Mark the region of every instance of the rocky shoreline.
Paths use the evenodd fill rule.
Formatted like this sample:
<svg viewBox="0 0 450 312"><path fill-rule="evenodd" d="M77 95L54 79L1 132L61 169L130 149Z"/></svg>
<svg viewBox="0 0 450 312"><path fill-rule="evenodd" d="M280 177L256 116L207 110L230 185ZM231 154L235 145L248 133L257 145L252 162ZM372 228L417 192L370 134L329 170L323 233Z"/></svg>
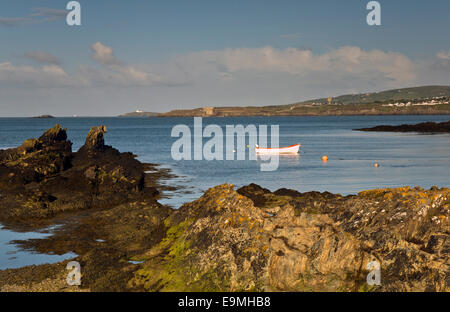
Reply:
<svg viewBox="0 0 450 312"><path fill-rule="evenodd" d="M197 200L183 205L176 210L159 203L162 187L158 181L164 173L158 171L156 165L139 163L131 153L122 153L104 144L105 126L93 127L81 149L73 153L65 130L57 125L37 139L29 139L20 147L0 152L0 223L9 228L26 228L36 230L58 225L48 238L14 242L24 249L53 254L76 253L77 258L56 263L0 271L0 291L449 291L450 280L449 253L450 249L449 232L450 189L436 187L426 190L419 188L404 188L371 190L344 197L338 194L313 192L301 193L287 188L272 192L254 184L235 190L234 185L226 184L209 189ZM68 286L66 264L73 259L81 264L82 286ZM381 286L366 284L367 264L375 260L381 264Z"/></svg>
<svg viewBox="0 0 450 312"><path fill-rule="evenodd" d="M433 133L450 133L450 121L438 123L432 122L426 122L412 125L406 124L400 125L398 126L382 125L369 128L353 129L356 131L362 131L385 132L406 132Z"/></svg>

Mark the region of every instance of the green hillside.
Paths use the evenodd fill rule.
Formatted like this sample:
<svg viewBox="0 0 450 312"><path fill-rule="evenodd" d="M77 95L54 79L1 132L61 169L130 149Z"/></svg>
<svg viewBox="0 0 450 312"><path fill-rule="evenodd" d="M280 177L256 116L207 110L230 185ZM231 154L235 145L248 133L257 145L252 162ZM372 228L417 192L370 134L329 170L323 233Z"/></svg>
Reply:
<svg viewBox="0 0 450 312"><path fill-rule="evenodd" d="M339 96L332 98L332 102L336 104L353 104L376 103L390 101L394 101L422 99L436 97L450 97L450 86L423 86L421 87L417 87L397 89L389 90L380 92L356 94L351 94ZM322 98L320 99L311 100L295 103L296 104L308 104L312 102L325 104L329 102L327 98Z"/></svg>
<svg viewBox="0 0 450 312"><path fill-rule="evenodd" d="M207 107L192 109L176 110L156 115L161 117L174 116L188 117L189 116L201 116L205 117L214 116L324 116L328 115L332 116L341 115L389 115L402 114L406 115L415 114L421 115L432 114L450 114L450 86L422 86L424 87L405 88L371 93L342 95L332 98L324 98L282 105L239 107Z"/></svg>

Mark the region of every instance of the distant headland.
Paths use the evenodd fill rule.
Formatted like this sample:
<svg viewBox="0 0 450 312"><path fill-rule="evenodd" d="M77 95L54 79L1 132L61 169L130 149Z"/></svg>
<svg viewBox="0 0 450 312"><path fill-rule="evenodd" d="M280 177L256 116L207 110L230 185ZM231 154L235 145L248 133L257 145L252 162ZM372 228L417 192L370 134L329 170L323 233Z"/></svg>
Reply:
<svg viewBox="0 0 450 312"><path fill-rule="evenodd" d="M215 117L238 116L329 116L374 115L445 115L450 114L450 86L422 86L369 93L353 94L311 100L284 105L236 107L204 107L192 109L178 110L174 110L164 113L148 113L139 111L122 115L120 116L131 117L137 116L142 117Z"/></svg>
<svg viewBox="0 0 450 312"><path fill-rule="evenodd" d="M118 116L121 117L153 117L158 115L158 113L150 112L145 112L140 110L136 110L135 112L126 113Z"/></svg>
<svg viewBox="0 0 450 312"><path fill-rule="evenodd" d="M50 115L46 114L48 115L43 115L31 117L34 118L44 119L49 118L55 118L54 116Z"/></svg>

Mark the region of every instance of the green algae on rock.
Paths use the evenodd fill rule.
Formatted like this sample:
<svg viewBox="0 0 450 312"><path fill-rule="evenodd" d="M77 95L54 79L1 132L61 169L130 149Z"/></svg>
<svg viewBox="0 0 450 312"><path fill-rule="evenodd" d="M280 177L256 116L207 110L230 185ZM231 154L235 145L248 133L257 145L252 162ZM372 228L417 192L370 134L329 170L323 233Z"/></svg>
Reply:
<svg viewBox="0 0 450 312"><path fill-rule="evenodd" d="M157 245L139 257L146 261L136 273L129 286L142 287L150 291L423 291L448 291L449 266L448 255L449 205L449 190L434 188L430 190L404 188L366 191L357 195L344 197L328 193L311 192L303 193L284 189L273 193L253 184L235 192L231 185L221 185L209 190L198 200L184 205L166 220L168 228L165 238ZM382 286L370 286L366 284L367 264L373 260L381 262ZM256 198L257 207L250 197Z"/></svg>
<svg viewBox="0 0 450 312"><path fill-rule="evenodd" d="M168 228L165 239L161 243L142 255L142 259L148 259L137 272L135 280L130 281L132 285L141 286L148 290L169 291L230 291L262 290L257 277L263 273L264 252L267 248L261 239L262 231L262 215L249 199L235 192L232 185L223 185L209 190L198 200L184 205L170 216L166 221Z"/></svg>

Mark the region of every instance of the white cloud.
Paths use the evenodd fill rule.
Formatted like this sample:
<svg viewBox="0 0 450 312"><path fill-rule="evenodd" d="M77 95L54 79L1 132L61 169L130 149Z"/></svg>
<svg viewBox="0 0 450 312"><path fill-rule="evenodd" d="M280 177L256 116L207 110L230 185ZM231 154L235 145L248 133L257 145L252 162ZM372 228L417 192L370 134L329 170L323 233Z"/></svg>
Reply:
<svg viewBox="0 0 450 312"><path fill-rule="evenodd" d="M309 77L335 77L343 80L333 82L338 84L345 80L380 81L384 80L387 86L398 84L407 84L414 81L417 76L417 65L403 54L388 51L374 50L367 51L355 46L347 46L331 50L325 53L317 54L305 49L289 48L283 50L274 48L270 46L259 48L244 48L197 52L183 55L162 64L151 64L140 66L127 64L116 57L113 48L97 41L91 47L93 51L92 59L101 66L97 68L86 65L80 65L79 70L69 75L59 66L59 59L51 54L42 52L29 52L24 55L39 62L56 66L39 69L32 67L16 67L15 72L20 71L22 77L26 75L41 71L52 75L65 75L72 85L85 86L105 85L126 86L181 85L196 83L206 77L218 77L227 81L235 80L245 72L249 75L274 74L303 77L306 81ZM440 59L446 59L449 55L441 51L437 56Z"/></svg>
<svg viewBox="0 0 450 312"><path fill-rule="evenodd" d="M38 17L42 17L46 21L51 21L55 20L64 19L67 15L68 11L63 9L56 9L52 8L38 7L39 8L34 8L30 9L34 12L30 16Z"/></svg>
<svg viewBox="0 0 450 312"><path fill-rule="evenodd" d="M166 86L179 85L185 83L179 79L165 78L149 69L139 69L138 66L126 64L115 57L113 49L99 42L91 45L93 52L92 58L101 65L95 67L82 64L78 66L78 70L68 74L59 64L59 59L51 54L42 52L28 52L23 55L38 62L46 64L44 67L30 66L16 66L9 62L0 63L0 86L16 87L21 87L25 85L28 87L47 88L74 87L80 88L85 87L106 87L110 86L121 87L145 87L159 85Z"/></svg>
<svg viewBox="0 0 450 312"><path fill-rule="evenodd" d="M0 26L9 27L13 27L23 25L32 22L33 20L29 18L17 17L0 17Z"/></svg>
<svg viewBox="0 0 450 312"><path fill-rule="evenodd" d="M24 54L25 57L40 63L44 63L56 65L60 65L61 62L60 62L59 58L49 53L48 53L41 51L31 51Z"/></svg>
<svg viewBox="0 0 450 312"><path fill-rule="evenodd" d="M245 77L254 76L256 80L260 74L268 74L269 78L276 75L288 78L304 79L304 84L310 84L314 77L318 77L317 84L325 83L332 77L341 81L333 81L337 85L342 84L346 81L383 81L386 86L413 82L416 77L416 68L414 63L404 55L399 53L376 50L366 51L358 47L342 47L338 49L334 49L322 54L316 54L309 50L290 48L282 50L271 47L229 49L214 51L203 51L180 56L162 64L151 64L140 66L127 64L116 57L113 48L96 41L91 47L93 52L92 58L101 66L94 67L87 65L80 65L78 71L68 74L59 64L59 60L51 54L40 52L28 52L26 56L39 62L50 64L44 67L20 66L16 67L9 63L3 63L0 72L2 81L21 81L41 87L48 83L50 87L65 85L84 87L110 86L138 87L160 85L186 85L212 79L221 79L225 81L239 80L245 73ZM61 81L53 79L56 77L65 77Z"/></svg>
<svg viewBox="0 0 450 312"><path fill-rule="evenodd" d="M57 87L70 86L72 82L68 74L60 67L56 65L46 65L41 68L29 66L15 66L9 62L0 63L0 81L2 85L15 86L21 86L25 85L29 86L48 87Z"/></svg>
<svg viewBox="0 0 450 312"><path fill-rule="evenodd" d="M440 51L441 52L437 53L437 58L443 60L450 60L450 52Z"/></svg>
<svg viewBox="0 0 450 312"><path fill-rule="evenodd" d="M42 71L47 74L57 77L68 77L67 73L59 66L55 65L45 65L47 66L43 66Z"/></svg>
<svg viewBox="0 0 450 312"><path fill-rule="evenodd" d="M90 86L88 87L102 86L137 87L151 86L153 85L164 84L164 80L158 76L149 72L141 71L132 66L120 66L116 65L103 68L95 68L90 66L80 65L77 75L82 86Z"/></svg>
<svg viewBox="0 0 450 312"><path fill-rule="evenodd" d="M65 10L50 8L40 7L38 8L32 8L32 13L27 17L0 17L0 26L8 27L12 27L24 25L45 22L49 22L57 20L64 20L67 14L69 12Z"/></svg>
<svg viewBox="0 0 450 312"><path fill-rule="evenodd" d="M180 62L190 65L191 70L203 70L210 71L216 68L224 68L221 72L233 73L243 71L282 73L294 75L305 75L311 73L337 73L353 75L382 75L387 79L402 82L415 80L414 63L405 56L399 53L376 50L366 51L358 47L342 47L323 54L315 54L310 50L291 48L282 50L267 46L267 47L250 49L246 48L228 49L221 51L207 51L195 53L182 57Z"/></svg>
<svg viewBox="0 0 450 312"><path fill-rule="evenodd" d="M122 61L121 63L114 55L113 50L111 47L104 45L100 42L95 42L91 47L94 52L92 56L93 59L98 62L104 65L122 65Z"/></svg>
<svg viewBox="0 0 450 312"><path fill-rule="evenodd" d="M92 80L93 83L98 82L105 84L111 84L125 86L151 86L157 84L168 85L177 84L167 79L163 79L161 76L154 73L149 70L142 70L137 68L137 66L129 65L115 57L113 48L105 45L100 42L96 42L91 47L94 53L91 57L99 63L105 66L100 70L94 69L84 66L81 69L84 75L83 79Z"/></svg>

